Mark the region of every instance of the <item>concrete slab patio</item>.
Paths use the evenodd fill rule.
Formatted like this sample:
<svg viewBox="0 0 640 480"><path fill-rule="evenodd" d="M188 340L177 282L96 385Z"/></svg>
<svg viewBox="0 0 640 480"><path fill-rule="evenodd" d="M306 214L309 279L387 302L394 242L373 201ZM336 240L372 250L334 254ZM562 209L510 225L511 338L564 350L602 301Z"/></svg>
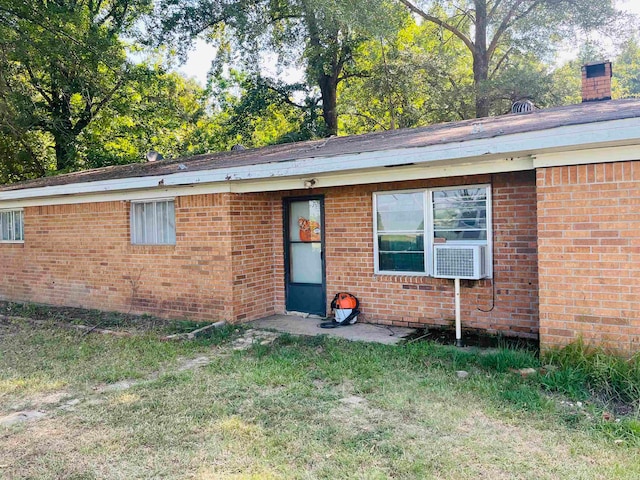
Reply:
<svg viewBox="0 0 640 480"><path fill-rule="evenodd" d="M307 318L290 315L274 315L249 323L254 328L272 330L298 335L314 336L319 335L333 336L355 341L373 342L387 344L397 344L405 337L415 332L416 329L359 323L346 327L342 327L331 329L324 329L319 326L323 320L318 318Z"/></svg>

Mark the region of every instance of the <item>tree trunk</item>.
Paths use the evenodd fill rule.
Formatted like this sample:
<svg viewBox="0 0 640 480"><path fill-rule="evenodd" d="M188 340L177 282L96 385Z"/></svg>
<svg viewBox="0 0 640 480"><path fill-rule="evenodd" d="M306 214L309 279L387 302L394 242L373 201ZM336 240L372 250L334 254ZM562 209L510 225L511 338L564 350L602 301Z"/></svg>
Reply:
<svg viewBox="0 0 640 480"><path fill-rule="evenodd" d="M311 55L309 57L309 70L315 78L320 89L322 101L322 114L325 124L325 137L337 135L338 129L337 100L337 88L342 67L342 62L339 57L338 38L338 31L334 31L332 49L326 47L320 40L320 32L315 15L316 11L309 3L303 2L305 10L304 15L308 30ZM325 69L326 64L331 64L331 70L328 74Z"/></svg>
<svg viewBox="0 0 640 480"><path fill-rule="evenodd" d="M56 171L69 171L76 166L76 150L75 139L71 132L58 131L53 133L55 143L54 147L56 158Z"/></svg>
<svg viewBox="0 0 640 480"><path fill-rule="evenodd" d="M322 113L325 124L326 132L326 136L335 136L338 132L337 97L337 80L332 76L322 74L318 80L322 98Z"/></svg>
<svg viewBox="0 0 640 480"><path fill-rule="evenodd" d="M489 116L490 106L490 100L487 89L488 73L488 59L484 56L474 54L473 65L474 80L475 100L475 117L478 118Z"/></svg>
<svg viewBox="0 0 640 480"><path fill-rule="evenodd" d="M53 103L51 107L51 115L52 119L48 130L54 136L54 147L56 158L56 169L58 172L63 171L69 171L75 166L76 160L76 139L77 135L73 133L73 126L70 106L71 102L71 94L64 89L59 89L54 76L52 74L52 91Z"/></svg>
<svg viewBox="0 0 640 480"><path fill-rule="evenodd" d="M486 0L475 0L475 8L476 12L475 23L475 49L473 52L473 66L475 97L475 102L476 118L489 117L490 101L487 89L487 85L489 66L489 56L487 50L487 9Z"/></svg>

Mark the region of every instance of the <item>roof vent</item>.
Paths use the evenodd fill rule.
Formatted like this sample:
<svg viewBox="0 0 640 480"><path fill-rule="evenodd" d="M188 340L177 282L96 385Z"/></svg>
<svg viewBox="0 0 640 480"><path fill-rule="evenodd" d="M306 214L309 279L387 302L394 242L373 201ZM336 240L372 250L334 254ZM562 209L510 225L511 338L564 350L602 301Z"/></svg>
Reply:
<svg viewBox="0 0 640 480"><path fill-rule="evenodd" d="M515 102L514 102L511 109L511 113L517 114L532 113L535 109L535 105L529 100L520 100Z"/></svg>
<svg viewBox="0 0 640 480"><path fill-rule="evenodd" d="M246 150L246 147L241 144L236 144L232 146L230 150L233 151L237 151Z"/></svg>
<svg viewBox="0 0 640 480"><path fill-rule="evenodd" d="M150 150L146 155L147 162L153 162L162 160L165 158L160 153L154 150Z"/></svg>

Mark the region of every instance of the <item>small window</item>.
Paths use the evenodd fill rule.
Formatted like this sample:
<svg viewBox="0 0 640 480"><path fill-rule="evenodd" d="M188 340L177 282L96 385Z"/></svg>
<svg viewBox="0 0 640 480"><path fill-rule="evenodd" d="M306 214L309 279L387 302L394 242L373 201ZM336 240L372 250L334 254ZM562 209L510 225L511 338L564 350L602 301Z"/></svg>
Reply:
<svg viewBox="0 0 640 480"><path fill-rule="evenodd" d="M176 243L175 221L175 208L173 200L156 200L158 201L131 202L131 240L132 244L149 245L163 244L172 245Z"/></svg>
<svg viewBox="0 0 640 480"><path fill-rule="evenodd" d="M431 275L433 271L433 257L434 245L445 243L463 245L490 245L491 234L490 227L490 188L486 185L471 186L391 192L374 193L375 273L410 273L420 275ZM487 257L487 267L490 271L491 260Z"/></svg>
<svg viewBox="0 0 640 480"><path fill-rule="evenodd" d="M433 191L433 216L434 238L440 241L462 241L473 240L486 242L487 238L487 189L484 187L472 188L466 188L450 189Z"/></svg>
<svg viewBox="0 0 640 480"><path fill-rule="evenodd" d="M24 212L21 210L8 210L6 211L0 211L0 242L24 242Z"/></svg>

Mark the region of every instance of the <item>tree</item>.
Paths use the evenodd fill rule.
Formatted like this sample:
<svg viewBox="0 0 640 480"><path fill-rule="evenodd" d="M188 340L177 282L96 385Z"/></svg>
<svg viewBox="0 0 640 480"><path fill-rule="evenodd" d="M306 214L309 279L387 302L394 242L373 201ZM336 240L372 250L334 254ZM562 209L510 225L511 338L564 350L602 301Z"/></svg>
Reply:
<svg viewBox="0 0 640 480"><path fill-rule="evenodd" d="M158 17L162 19L161 39L165 41L168 35L173 35L176 43L184 43L185 36L192 38L206 31L210 39L217 40L222 53L230 53L224 59L229 61L233 52L243 60L245 68L256 76L263 76L260 71L261 57L271 51L277 58L281 67L292 66L304 68L308 85L318 89L321 101L325 135L336 135L338 130L337 94L339 84L347 78L368 74L359 69L354 54L358 45L367 39L367 29L362 26L367 12L385 20L380 24L387 25L387 19L391 18L389 7L383 12L384 5L381 0L365 0L355 5L348 0L296 0L284 1L262 0L239 0L227 2L217 2L210 0L197 0L182 6L177 0L161 0ZM291 87L278 88L274 81L268 86L285 98L291 98ZM225 44L235 46L232 50L224 49Z"/></svg>
<svg viewBox="0 0 640 480"><path fill-rule="evenodd" d="M207 144L200 144L202 139L199 131L209 119L209 93L192 80L188 80L174 72L168 72L160 65L150 66L142 64L131 67L128 81L99 113L78 138L78 156L84 167L92 168L143 161L147 152L151 150L159 151L166 158L190 154L204 153Z"/></svg>
<svg viewBox="0 0 640 480"><path fill-rule="evenodd" d="M614 61L613 70L613 95L618 98L640 97L640 45L637 38L631 38L624 43L620 52Z"/></svg>
<svg viewBox="0 0 640 480"><path fill-rule="evenodd" d="M342 84L339 92L342 100L340 107L341 129L350 133L361 133L369 131L411 127L447 121L459 120L472 116L472 91L471 70L467 62L467 52L456 42L440 42L438 28L428 23L419 25L409 18L404 27L395 34L368 41L359 47L358 55L362 65L371 73L367 77L351 78Z"/></svg>
<svg viewBox="0 0 640 480"><path fill-rule="evenodd" d="M47 153L49 146L48 139L43 135L36 132L9 132L5 131L0 133L0 184L10 183L43 176L49 171L51 158Z"/></svg>
<svg viewBox="0 0 640 480"><path fill-rule="evenodd" d="M297 105L285 100L262 79L232 71L227 79L219 78L217 83L206 89L174 72L169 72L161 65L140 64L132 68L130 81L121 89L78 138L78 155L83 167L91 168L144 161L146 153L150 150L158 151L166 158L225 150L238 143L251 147L311 138L314 131L306 124L310 120Z"/></svg>
<svg viewBox="0 0 640 480"><path fill-rule="evenodd" d="M416 2L407 0L398 1L424 21L434 24L453 35L464 44L472 55L473 77L475 96L475 117L489 116L491 104L491 82L513 54L528 52L543 52L549 47L550 39L567 35L572 26L590 29L607 26L613 18L615 12L612 0L430 0L427 5L429 9L420 8Z"/></svg>
<svg viewBox="0 0 640 480"><path fill-rule="evenodd" d="M314 138L319 131L318 119L321 115L318 106L318 100L309 95L301 102L293 101L291 92L304 90L304 85L288 85L276 84L272 81L263 77L232 70L227 78L219 78L213 94L220 111L215 120L221 127L228 146L239 143L248 147L255 147L279 143L286 143Z"/></svg>
<svg viewBox="0 0 640 480"><path fill-rule="evenodd" d="M353 133L411 127L475 117L475 100L472 69L469 52L461 42L451 41L451 35L440 31L437 25L425 21L419 25L409 20L405 27L396 34L364 43L357 54L361 63L371 74L365 78L352 78L343 83L339 91L341 100L340 111L341 131ZM511 106L516 100L528 99L541 108L580 101L580 63L553 69L532 54L517 54L510 57L493 77L486 92L491 101L490 114L503 114L510 111Z"/></svg>
<svg viewBox="0 0 640 480"><path fill-rule="evenodd" d="M11 116L3 116L0 120L0 127L6 131L44 132L51 136L55 155L55 171L67 171L77 167L77 141L79 136L128 80L130 67L120 35L129 30L139 16L148 6L149 0L4 0L0 6L0 102L2 110L16 112Z"/></svg>

